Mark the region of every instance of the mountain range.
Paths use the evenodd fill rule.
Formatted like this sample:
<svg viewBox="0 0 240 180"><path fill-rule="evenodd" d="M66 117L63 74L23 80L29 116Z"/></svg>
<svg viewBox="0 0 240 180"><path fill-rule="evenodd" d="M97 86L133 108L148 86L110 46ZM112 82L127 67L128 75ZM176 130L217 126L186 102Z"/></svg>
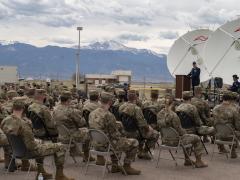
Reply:
<svg viewBox="0 0 240 180"><path fill-rule="evenodd" d="M150 50L144 49L138 49L126 47L122 44L115 41L108 41L104 42L96 42L87 46L82 46L80 53L80 70L81 74L109 74L114 70L131 70L133 74L133 81L143 81L145 76L146 81L153 82L165 82L174 81L168 70L166 60L166 55L162 54L158 54ZM63 79L69 79L75 73L76 54L77 50L76 47L69 48L54 46L38 47L28 44L16 42L7 43L3 41L0 41L0 65L9 65L18 66L18 70L21 77Z"/></svg>

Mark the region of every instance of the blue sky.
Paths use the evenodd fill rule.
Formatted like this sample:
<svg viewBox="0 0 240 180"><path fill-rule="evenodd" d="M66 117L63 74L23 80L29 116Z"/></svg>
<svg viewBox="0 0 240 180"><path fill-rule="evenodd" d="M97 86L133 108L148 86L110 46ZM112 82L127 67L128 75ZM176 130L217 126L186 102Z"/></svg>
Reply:
<svg viewBox="0 0 240 180"><path fill-rule="evenodd" d="M202 27L214 29L228 21L233 19L240 15L240 10L239 1L235 0L177 0L173 1L167 0L0 0L0 40L17 41L29 43L33 44L37 46L54 45L70 47L77 44L78 36L76 29L77 26L83 26L81 43L85 45L96 41L115 40L131 47L152 49L157 52L162 52L166 53L176 38L190 30Z"/></svg>

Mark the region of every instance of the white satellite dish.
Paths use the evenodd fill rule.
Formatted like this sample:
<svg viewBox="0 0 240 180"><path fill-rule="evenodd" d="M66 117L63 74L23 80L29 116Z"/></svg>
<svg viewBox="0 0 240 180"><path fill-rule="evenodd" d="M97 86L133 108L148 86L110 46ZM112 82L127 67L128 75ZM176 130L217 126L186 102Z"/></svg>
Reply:
<svg viewBox="0 0 240 180"><path fill-rule="evenodd" d="M187 33L185 34L175 41L169 52L167 59L167 65L169 70L173 77L175 77L175 75L185 75L189 74L192 68L192 64L195 60L199 68L201 68L201 78L200 76L201 82L208 80L209 79L210 79L209 73L204 61L203 56L203 52L205 44L207 41L209 37L213 32L211 30L207 29L198 29L200 30L195 30Z"/></svg>
<svg viewBox="0 0 240 180"><path fill-rule="evenodd" d="M230 84L233 82L232 75L236 74L240 75L240 19L236 19L236 20L228 22L220 27L212 34L210 39L207 41L204 52L204 56L205 62L208 68L209 72L212 77L222 77L225 84Z"/></svg>

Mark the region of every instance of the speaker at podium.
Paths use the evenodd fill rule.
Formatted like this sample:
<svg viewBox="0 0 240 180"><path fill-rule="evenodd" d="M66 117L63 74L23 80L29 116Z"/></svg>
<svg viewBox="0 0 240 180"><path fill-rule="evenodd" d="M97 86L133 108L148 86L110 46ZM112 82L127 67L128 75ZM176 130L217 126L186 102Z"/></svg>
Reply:
<svg viewBox="0 0 240 180"><path fill-rule="evenodd" d="M185 75L176 75L176 84L175 97L181 99L182 97L182 92L185 91L190 91L191 89L191 78L189 76Z"/></svg>

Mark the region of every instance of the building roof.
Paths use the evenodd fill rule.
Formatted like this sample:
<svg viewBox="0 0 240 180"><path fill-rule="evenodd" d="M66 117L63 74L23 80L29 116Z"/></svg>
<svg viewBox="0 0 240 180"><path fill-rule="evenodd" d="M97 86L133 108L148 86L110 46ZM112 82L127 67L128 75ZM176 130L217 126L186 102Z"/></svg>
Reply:
<svg viewBox="0 0 240 180"><path fill-rule="evenodd" d="M117 71L112 71L112 75L121 76L131 76L132 75L132 71L128 70L115 70Z"/></svg>
<svg viewBox="0 0 240 180"><path fill-rule="evenodd" d="M115 79L118 78L114 75L99 74L87 74L86 73L85 78L90 79Z"/></svg>

